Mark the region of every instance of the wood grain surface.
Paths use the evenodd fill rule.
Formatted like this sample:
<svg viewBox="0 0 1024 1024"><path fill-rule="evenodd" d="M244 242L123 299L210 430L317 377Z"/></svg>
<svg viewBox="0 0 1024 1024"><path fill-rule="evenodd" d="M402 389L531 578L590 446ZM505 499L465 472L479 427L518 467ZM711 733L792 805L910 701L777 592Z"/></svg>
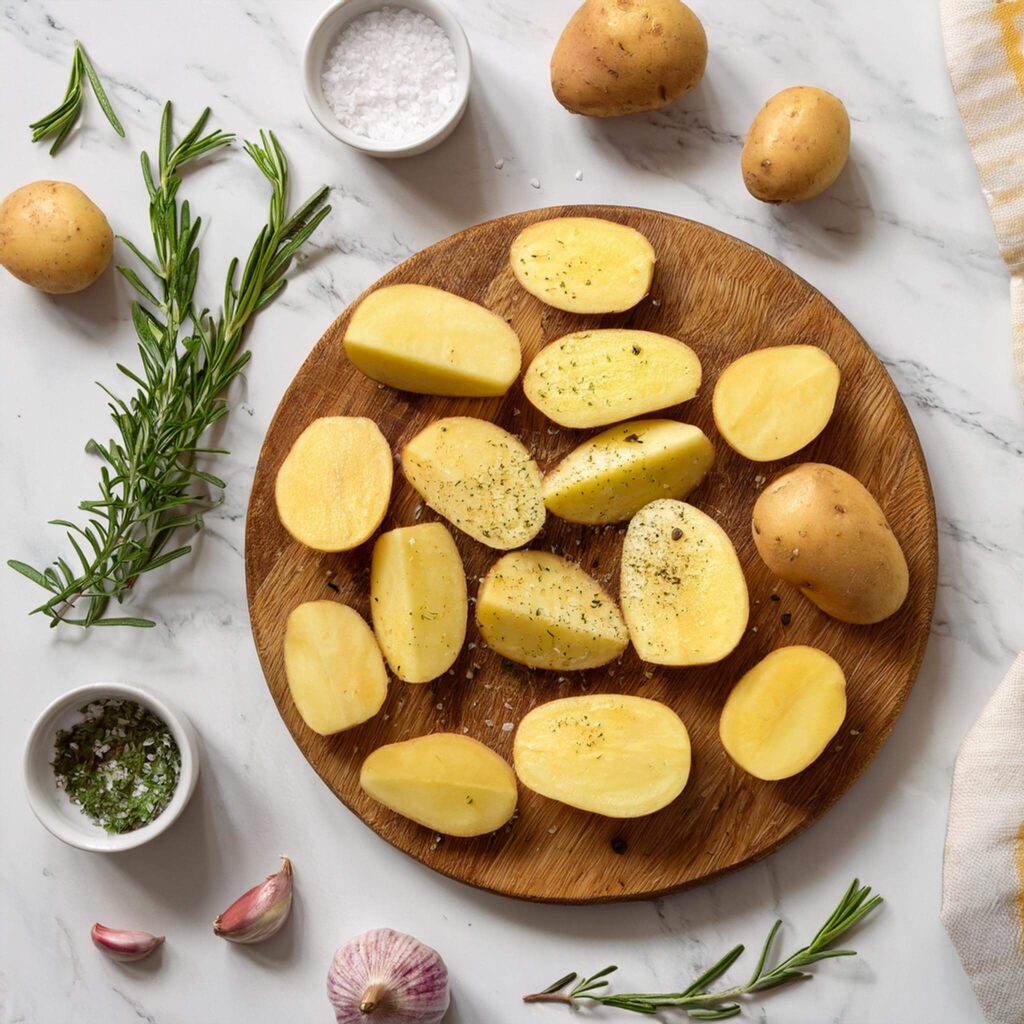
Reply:
<svg viewBox="0 0 1024 1024"><path fill-rule="evenodd" d="M246 537L247 589L254 638L270 690L295 741L322 779L355 814L392 844L439 872L483 889L539 901L582 903L648 897L683 888L768 854L822 815L854 782L887 737L915 679L929 634L937 576L935 510L920 444L896 388L875 355L847 320L808 283L759 250L704 225L657 212L621 207L563 207L514 214L458 233L415 255L381 278L374 287L409 281L437 286L481 303L507 318L522 339L525 366L544 344L574 329L619 325L665 333L689 343L703 362L704 383L698 398L665 413L700 426L716 445L716 465L689 500L720 521L736 546L752 596L749 630L734 654L712 667L673 669L642 664L631 650L615 665L569 676L512 666L484 647L471 620L466 646L450 674L421 687L393 680L383 712L356 730L325 739L306 728L290 699L282 662L286 615L300 602L324 598L349 603L367 618L370 543L344 554L320 554L294 542L278 522L273 495L276 471L296 437L316 416L372 416L398 453L407 440L438 416L467 415L490 419L521 437L546 471L588 434L555 428L527 403L518 384L502 399L450 399L403 394L369 381L346 360L341 343L350 309L328 328L284 395L264 442L250 498ZM441 838L369 800L357 786L361 760L378 745L437 731L467 732L510 759L515 726L529 709L549 699L602 690L660 699L679 712L692 737L695 764L686 790L671 806L649 817L619 821L579 812L520 788L519 810L511 825L490 836L468 839ZM772 578L755 552L750 533L751 509L761 486L786 465L803 461L831 462L858 477L879 500L908 559L910 595L899 613L877 626L853 626L830 619L793 589ZM768 784L750 777L730 763L718 739L717 724L724 697L740 675L777 646L796 643L818 646L839 660L848 678L849 711L839 735L814 765L793 779ZM815 442L789 460L757 465L732 452L716 434L711 413L711 390L728 362L760 346L809 341L828 351L843 373L832 422ZM631 225L649 237L659 258L650 295L627 314L582 317L549 309L523 291L508 268L508 245L524 226L541 218L589 214ZM616 595L623 528L582 527L550 518L534 545L573 557ZM397 471L392 505L382 530L436 518ZM471 594L498 554L453 529L469 577Z"/></svg>

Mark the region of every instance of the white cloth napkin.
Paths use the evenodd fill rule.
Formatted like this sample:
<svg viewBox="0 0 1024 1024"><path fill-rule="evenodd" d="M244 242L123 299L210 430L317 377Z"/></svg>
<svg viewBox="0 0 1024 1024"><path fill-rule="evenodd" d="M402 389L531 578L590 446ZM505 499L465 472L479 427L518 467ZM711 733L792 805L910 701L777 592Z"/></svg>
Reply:
<svg viewBox="0 0 1024 1024"><path fill-rule="evenodd" d="M1017 659L962 743L955 765L943 870L942 920L958 952L989 1024L1024 1024L1024 652Z"/></svg>
<svg viewBox="0 0 1024 1024"><path fill-rule="evenodd" d="M941 0L942 31L951 81L995 229L999 248L1011 274L1011 310L1014 361L1019 385L1024 392L1024 45L1024 3L1019 0Z"/></svg>

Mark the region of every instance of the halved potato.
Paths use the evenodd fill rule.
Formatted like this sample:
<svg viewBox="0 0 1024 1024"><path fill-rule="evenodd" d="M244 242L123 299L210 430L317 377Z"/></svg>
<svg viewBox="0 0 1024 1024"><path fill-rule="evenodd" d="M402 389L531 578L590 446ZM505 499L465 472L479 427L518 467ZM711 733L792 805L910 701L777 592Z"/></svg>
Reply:
<svg viewBox="0 0 1024 1024"><path fill-rule="evenodd" d="M616 694L596 694L555 700L532 709L521 721L514 742L515 773L526 787L542 795L580 809L614 818L633 818L656 812L673 801L684 789L691 769L691 748L687 730L675 712L662 703L645 698Z"/></svg>
<svg viewBox="0 0 1024 1024"><path fill-rule="evenodd" d="M375 542L371 564L370 587L372 620L379 644L393 672L402 680L412 683L424 683L436 678L448 670L458 656L465 638L468 608L466 577L459 553L449 532L442 523L425 523L382 533Z"/></svg>
<svg viewBox="0 0 1024 1024"><path fill-rule="evenodd" d="M696 395L701 383L701 364L694 351L681 341L652 332L620 329L600 329L569 334L547 345L534 359L524 375L523 387L526 398L548 418L565 427L588 428L606 425L688 401Z"/></svg>
<svg viewBox="0 0 1024 1024"><path fill-rule="evenodd" d="M388 678L381 652L370 628L353 608L333 601L319 600L298 605L287 617L284 645L285 672L291 695L298 711L309 728L322 735L338 733L367 721L379 711L386 697Z"/></svg>
<svg viewBox="0 0 1024 1024"><path fill-rule="evenodd" d="M419 284L401 284L380 288L369 294L358 306L350 319L343 342L348 358L368 377L396 388L420 394L475 397L503 395L516 380L521 366L521 346L517 334L501 317L482 306L447 291Z"/></svg>
<svg viewBox="0 0 1024 1024"><path fill-rule="evenodd" d="M545 551L516 551L502 557L491 568L477 592L476 617L481 634L490 647L509 660L537 668L565 671L581 670L606 664L620 656L629 643L628 632L616 603L604 589L575 563Z"/></svg>
<svg viewBox="0 0 1024 1024"><path fill-rule="evenodd" d="M748 622L749 600L744 576L733 545L723 529L711 518L690 504L667 499L650 503L631 520L624 541L621 562L621 604L633 644L641 660L658 664L681 666L710 664L726 657L739 643Z"/></svg>
<svg viewBox="0 0 1024 1024"><path fill-rule="evenodd" d="M524 229L511 244L510 261L515 277L529 293L549 305L568 312L590 314L618 312L632 308L649 292L656 258L653 248L643 235L630 227L598 218L568 217L537 222Z"/></svg>
<svg viewBox="0 0 1024 1024"><path fill-rule="evenodd" d="M812 345L798 344L759 349L742 356L727 366L718 379L713 396L713 412L716 425L726 442L740 454L754 461L765 462L787 457L811 442L826 426L834 409L840 378L839 368L822 349Z"/></svg>
<svg viewBox="0 0 1024 1024"><path fill-rule="evenodd" d="M281 523L297 541L317 550L332 552L352 549L367 540L382 522L389 504L393 479L393 458L387 441L373 420L361 417L324 417L313 421L296 440L278 471L275 484L275 500Z"/></svg>
<svg viewBox="0 0 1024 1024"><path fill-rule="evenodd" d="M409 482L429 506L473 538L490 547L503 550L522 546L534 538L543 526L546 515L541 488L542 479L540 470L530 453L516 437L489 421L468 417L452 417L435 421L409 441L402 452L402 469Z"/></svg>
<svg viewBox="0 0 1024 1024"><path fill-rule="evenodd" d="M515 776L507 762L487 746L465 735L448 733L437 733L383 746L372 752L363 763L360 774L360 785L369 796L397 813L441 834L465 837L491 833L506 823L515 811L518 794Z"/></svg>
<svg viewBox="0 0 1024 1024"><path fill-rule="evenodd" d="M630 421L611 428L592 438L571 452L545 476L543 486L545 504L550 512L570 522L598 525L626 521L650 501L662 498L683 499L702 482L714 461L714 447L698 427L669 420L653 419Z"/></svg>
<svg viewBox="0 0 1024 1024"><path fill-rule="evenodd" d="M823 651L809 646L788 646L773 651L747 672L733 688L726 701L720 720L720 736L727 753L743 770L760 779L770 781L788 778L802 771L818 758L838 731L846 715L846 680L842 669L836 661Z"/></svg>

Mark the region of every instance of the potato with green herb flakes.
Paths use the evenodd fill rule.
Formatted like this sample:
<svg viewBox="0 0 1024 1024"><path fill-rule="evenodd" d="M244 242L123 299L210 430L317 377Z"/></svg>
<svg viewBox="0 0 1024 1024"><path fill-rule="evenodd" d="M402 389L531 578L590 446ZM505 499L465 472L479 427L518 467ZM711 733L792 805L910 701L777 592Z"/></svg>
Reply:
<svg viewBox="0 0 1024 1024"><path fill-rule="evenodd" d="M691 768L691 746L686 727L675 712L658 701L622 694L595 694L555 700L535 707L521 721L514 740L514 768L521 782L534 792L576 808L614 818L634 818L656 812L671 803L685 788Z"/></svg>
<svg viewBox="0 0 1024 1024"><path fill-rule="evenodd" d="M647 331L620 329L596 329L572 333L553 341L538 353L524 375L523 390L528 400L547 417L562 426L581 429L602 426L673 406L692 399L700 388L702 372L699 358L690 347L674 338Z"/></svg>
<svg viewBox="0 0 1024 1024"><path fill-rule="evenodd" d="M449 417L434 422L411 439L402 451L402 469L409 482L429 506L461 530L481 543L501 551L525 545L539 533L546 518L540 469L528 450L516 437L489 421L470 417Z"/></svg>
<svg viewBox="0 0 1024 1024"><path fill-rule="evenodd" d="M571 522L598 525L626 521L651 501L661 498L683 499L702 482L714 460L714 447L699 428L674 420L632 420L615 426L592 438L568 454L544 479L544 499L549 512Z"/></svg>
<svg viewBox="0 0 1024 1024"><path fill-rule="evenodd" d="M460 653L465 638L468 613L467 585L464 568L457 548L447 528L442 523L424 523L382 533L375 542L371 564L370 587L371 615L377 639L392 671L406 683L425 683L437 678L450 668Z"/></svg>
<svg viewBox="0 0 1024 1024"><path fill-rule="evenodd" d="M517 551L504 556L493 565L477 592L476 621L487 646L512 661L537 668L561 671L576 671L602 666L618 658L628 646L628 632L614 599L578 565L547 551Z"/></svg>
<svg viewBox="0 0 1024 1024"><path fill-rule="evenodd" d="M642 661L677 666L706 665L722 660L735 649L746 629L749 613L749 596L743 572L729 536L712 518L690 504L669 499L652 502L634 516L627 529L622 551L620 592L622 608L632 643Z"/></svg>
<svg viewBox="0 0 1024 1024"><path fill-rule="evenodd" d="M537 222L523 229L512 243L510 257L513 273L527 292L554 308L573 313L594 314L626 311L636 305L649 291L654 271L655 253L648 240L633 228L600 218L566 217Z"/></svg>

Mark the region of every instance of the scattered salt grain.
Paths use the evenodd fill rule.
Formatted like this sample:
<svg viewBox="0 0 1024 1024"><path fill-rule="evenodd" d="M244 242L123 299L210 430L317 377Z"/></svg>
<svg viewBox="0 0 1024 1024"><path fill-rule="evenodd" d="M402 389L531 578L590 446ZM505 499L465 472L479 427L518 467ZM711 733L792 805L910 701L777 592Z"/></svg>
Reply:
<svg viewBox="0 0 1024 1024"><path fill-rule="evenodd" d="M514 722L506 722L502 724L502 732L511 732L514 727Z"/></svg>
<svg viewBox="0 0 1024 1024"><path fill-rule="evenodd" d="M575 180L579 182L583 180L583 174L582 170L577 170L575 174Z"/></svg>
<svg viewBox="0 0 1024 1024"><path fill-rule="evenodd" d="M386 6L352 19L331 45L320 77L325 100L341 124L357 134L379 142L399 142L419 136L441 120L454 101L457 67L454 49L446 32L431 18L407 8Z"/></svg>
<svg viewBox="0 0 1024 1024"><path fill-rule="evenodd" d="M538 189L541 187L541 183L539 179L535 177L530 180L530 184L534 189Z"/></svg>
<svg viewBox="0 0 1024 1024"><path fill-rule="evenodd" d="M501 170L504 166L504 159L498 159L494 164L495 169Z"/></svg>

